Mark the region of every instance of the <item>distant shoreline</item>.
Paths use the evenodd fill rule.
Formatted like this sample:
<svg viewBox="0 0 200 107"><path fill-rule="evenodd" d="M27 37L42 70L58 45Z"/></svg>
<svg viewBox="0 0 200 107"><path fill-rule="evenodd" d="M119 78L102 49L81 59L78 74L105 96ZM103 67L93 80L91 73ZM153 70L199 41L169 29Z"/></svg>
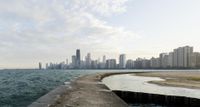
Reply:
<svg viewBox="0 0 200 107"><path fill-rule="evenodd" d="M156 72L140 73L135 74L138 76L155 77L159 77L163 79L165 79L165 81L151 81L148 83L151 83L163 86L167 86L180 87L196 89L200 89L200 72L196 71L192 72L185 71L179 72L174 71L176 72Z"/></svg>

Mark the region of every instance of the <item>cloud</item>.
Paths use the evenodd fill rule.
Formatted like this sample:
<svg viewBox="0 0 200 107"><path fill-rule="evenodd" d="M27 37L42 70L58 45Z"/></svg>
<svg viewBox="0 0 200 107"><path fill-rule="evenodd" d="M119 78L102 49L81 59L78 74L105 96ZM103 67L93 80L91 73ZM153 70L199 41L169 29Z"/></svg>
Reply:
<svg viewBox="0 0 200 107"><path fill-rule="evenodd" d="M0 56L11 57L22 57L28 54L31 61L32 52L40 52L42 58L42 53L47 54L47 52L55 53L67 49L73 51L75 51L71 49L82 48L90 50L95 49L99 51L105 51L111 49L119 48L123 49L125 47L129 46L134 40L137 35L130 31L128 31L121 27L111 26L104 20L98 17L110 17L114 14L118 14L122 13L126 11L126 5L127 0L0 0L0 52L3 54ZM6 53L10 53L10 56L2 55Z"/></svg>

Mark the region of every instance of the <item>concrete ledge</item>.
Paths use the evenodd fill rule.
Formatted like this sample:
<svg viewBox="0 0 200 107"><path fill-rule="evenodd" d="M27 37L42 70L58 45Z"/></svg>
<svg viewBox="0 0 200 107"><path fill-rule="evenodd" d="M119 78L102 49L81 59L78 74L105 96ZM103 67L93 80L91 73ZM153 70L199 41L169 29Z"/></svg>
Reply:
<svg viewBox="0 0 200 107"><path fill-rule="evenodd" d="M76 79L77 80L71 82L70 86L72 86L70 88L64 85L59 87L45 95L40 98L36 101L34 102L30 105L27 107L128 107L128 104L126 103L114 93L110 90L109 89L106 85L102 84L101 80L106 76L112 75L116 73L98 73L100 74L85 75L87 76L80 77Z"/></svg>
<svg viewBox="0 0 200 107"><path fill-rule="evenodd" d="M200 107L200 99L194 98L185 97L177 96L163 95L147 93L138 92L122 91L112 91L114 92L121 98L128 103L137 103L146 104L150 103L157 104L164 106L175 107Z"/></svg>
<svg viewBox="0 0 200 107"><path fill-rule="evenodd" d="M34 102L30 105L27 107L49 107L57 104L61 98L62 96L63 98L64 93L65 95L67 91L70 90L67 86L63 85L61 86L60 86L57 88L51 91Z"/></svg>
<svg viewBox="0 0 200 107"><path fill-rule="evenodd" d="M70 87L64 85L59 87L38 99L38 100L34 102L30 105L27 107L128 107L128 103L153 103L162 105L166 106L166 105L178 107L200 107L200 99L173 96L161 95L145 93L132 92L124 91L113 91L113 92L105 85L100 81L105 77L112 75L132 73L132 72L122 72L120 73L100 73L83 76L78 78L70 83ZM141 73L142 72L133 72L137 73Z"/></svg>

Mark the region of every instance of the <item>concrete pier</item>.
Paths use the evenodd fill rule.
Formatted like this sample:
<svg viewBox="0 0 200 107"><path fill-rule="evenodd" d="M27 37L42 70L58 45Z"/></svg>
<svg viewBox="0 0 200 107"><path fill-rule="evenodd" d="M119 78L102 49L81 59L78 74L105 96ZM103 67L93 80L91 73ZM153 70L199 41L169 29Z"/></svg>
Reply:
<svg viewBox="0 0 200 107"><path fill-rule="evenodd" d="M106 86L101 82L102 78L110 74L94 74L92 75L88 75L81 77L74 81L69 85L71 86L70 88L66 86L61 86L54 90L50 92L36 101L32 103L29 107L128 107L128 105L114 93L110 90L109 90L107 86Z"/></svg>
<svg viewBox="0 0 200 107"><path fill-rule="evenodd" d="M30 105L27 107L128 107L128 103L134 103L141 104L150 103L157 104L165 106L174 107L200 107L200 99L184 97L176 96L161 95L157 94L145 93L138 92L118 91L114 90L112 91L105 85L101 82L102 79L107 76L119 74L128 74L131 72L125 72L121 73L100 73L83 76L78 78L74 81L71 82L70 87L65 85L63 85L50 92L36 101L34 102Z"/></svg>

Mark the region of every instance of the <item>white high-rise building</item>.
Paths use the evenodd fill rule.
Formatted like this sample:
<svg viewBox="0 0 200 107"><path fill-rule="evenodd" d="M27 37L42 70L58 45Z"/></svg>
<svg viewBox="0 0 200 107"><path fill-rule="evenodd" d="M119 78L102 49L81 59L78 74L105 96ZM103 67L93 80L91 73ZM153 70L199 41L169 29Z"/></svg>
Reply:
<svg viewBox="0 0 200 107"><path fill-rule="evenodd" d="M183 68L184 66L184 48L182 47L180 47L177 49L178 53L178 68Z"/></svg>
<svg viewBox="0 0 200 107"><path fill-rule="evenodd" d="M190 68L200 68L200 53L199 52L195 52L191 54L190 61Z"/></svg>
<svg viewBox="0 0 200 107"><path fill-rule="evenodd" d="M192 66L191 63L191 58L193 51L193 47L186 46L184 47L180 47L176 49L174 49L173 56L173 67L174 67L177 68L175 67L182 68L187 68L191 66Z"/></svg>
<svg viewBox="0 0 200 107"><path fill-rule="evenodd" d="M186 46L182 48L184 48L184 66L185 68L190 67L191 63L191 57L193 53L193 47Z"/></svg>
<svg viewBox="0 0 200 107"><path fill-rule="evenodd" d="M72 68L75 68L76 64L76 56L74 54L72 57L72 63L71 64Z"/></svg>
<svg viewBox="0 0 200 107"><path fill-rule="evenodd" d="M178 67L178 50L176 49L174 49L173 56L173 66L174 68Z"/></svg>
<svg viewBox="0 0 200 107"><path fill-rule="evenodd" d="M125 54L121 54L119 57L119 68L123 69L126 68L126 55Z"/></svg>
<svg viewBox="0 0 200 107"><path fill-rule="evenodd" d="M170 52L168 56L168 67L172 68L173 66L173 52Z"/></svg>
<svg viewBox="0 0 200 107"><path fill-rule="evenodd" d="M160 67L162 68L166 68L167 64L167 62L166 59L167 61L166 55L167 57L167 53L162 53L159 55L160 63Z"/></svg>

